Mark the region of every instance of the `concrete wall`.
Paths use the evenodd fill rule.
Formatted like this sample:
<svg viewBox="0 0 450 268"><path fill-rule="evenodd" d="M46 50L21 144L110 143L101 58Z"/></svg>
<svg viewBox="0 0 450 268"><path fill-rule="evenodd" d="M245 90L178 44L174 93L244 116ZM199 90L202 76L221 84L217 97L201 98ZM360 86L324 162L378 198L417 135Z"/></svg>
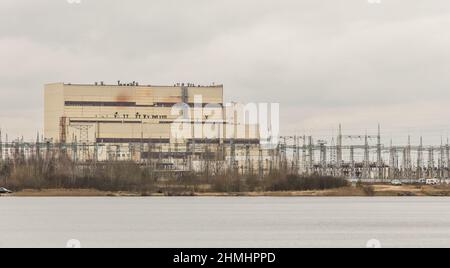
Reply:
<svg viewBox="0 0 450 268"><path fill-rule="evenodd" d="M44 134L46 138L52 139L55 141L59 141L60 119L64 114L64 89L63 84L50 84L45 86L44 95Z"/></svg>

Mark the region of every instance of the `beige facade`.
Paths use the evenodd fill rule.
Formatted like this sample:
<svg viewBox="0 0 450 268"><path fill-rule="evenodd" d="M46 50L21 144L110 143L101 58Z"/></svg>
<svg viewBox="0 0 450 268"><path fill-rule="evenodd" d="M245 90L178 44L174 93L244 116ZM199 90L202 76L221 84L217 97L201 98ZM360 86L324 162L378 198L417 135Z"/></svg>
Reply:
<svg viewBox="0 0 450 268"><path fill-rule="evenodd" d="M124 85L105 85L101 84L89 85L56 83L45 85L45 101L44 132L45 138L56 143L69 143L73 142L90 143L112 143L117 144L145 142L165 143L184 142L194 139L219 139L223 140L232 139L250 141L259 139L258 129L256 125L250 126L236 117L226 118L227 112L224 107L223 86L201 86L185 85L165 86L146 86L135 83Z"/></svg>

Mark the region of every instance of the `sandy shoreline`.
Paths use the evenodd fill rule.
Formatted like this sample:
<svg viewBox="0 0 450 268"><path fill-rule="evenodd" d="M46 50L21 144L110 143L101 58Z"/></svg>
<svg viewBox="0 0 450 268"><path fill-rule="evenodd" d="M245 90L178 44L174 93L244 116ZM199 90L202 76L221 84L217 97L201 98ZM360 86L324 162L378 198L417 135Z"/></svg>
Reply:
<svg viewBox="0 0 450 268"><path fill-rule="evenodd" d="M324 197L328 196L332 197L359 196L450 196L450 187L446 186L430 186L406 185L402 186L380 185L373 185L371 191L367 191L360 187L347 187L328 190L306 191L267 192L252 192L230 193L198 192L200 193L187 192L175 193L147 193L125 192L120 192L100 191L92 189L59 189L25 190L2 196L23 197L125 197L180 196L205 197L228 197L237 196L260 197L308 197L320 196Z"/></svg>

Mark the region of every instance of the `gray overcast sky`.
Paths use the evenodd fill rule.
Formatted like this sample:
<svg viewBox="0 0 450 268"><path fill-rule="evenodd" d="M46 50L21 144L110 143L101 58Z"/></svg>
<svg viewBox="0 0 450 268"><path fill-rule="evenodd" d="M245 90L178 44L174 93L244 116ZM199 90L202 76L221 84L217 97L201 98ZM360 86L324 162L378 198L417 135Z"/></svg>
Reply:
<svg viewBox="0 0 450 268"><path fill-rule="evenodd" d="M281 106L281 121L283 133L297 133L332 134L340 121L348 132L362 134L367 129L374 129L379 121L383 126L386 134L396 138L409 132L416 136L422 133L431 137L446 136L450 130L448 101L450 97L450 0L381 0L381 4L370 4L368 0L131 0L81 0L81 4L71 4L66 0L0 0L0 125L13 136L22 134L34 138L35 132L42 129L43 102L42 97L43 84L51 82L72 82L91 83L102 80L109 83L135 80L147 84L172 84L176 82L191 82L203 84L224 83L227 100L280 102Z"/></svg>

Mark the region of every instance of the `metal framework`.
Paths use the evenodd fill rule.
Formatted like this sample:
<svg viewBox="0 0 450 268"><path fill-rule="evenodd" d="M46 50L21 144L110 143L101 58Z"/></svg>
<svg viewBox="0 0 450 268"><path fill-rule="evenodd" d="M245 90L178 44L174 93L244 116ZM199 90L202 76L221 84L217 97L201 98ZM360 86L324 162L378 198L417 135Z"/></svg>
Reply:
<svg viewBox="0 0 450 268"><path fill-rule="evenodd" d="M88 163L99 163L103 161L136 161L156 171L173 172L199 172L208 177L216 173L225 172L232 174L255 175L259 178L279 172L286 174L337 176L365 181L384 182L394 179L400 179L413 181L423 178L450 179L450 148L448 140L445 144L425 146L421 136L417 145L413 145L411 137L406 138L406 145L396 145L391 141L389 145L383 145L380 126L376 135L344 135L340 125L337 136L329 140L317 139L311 136L281 136L276 147L265 147L260 144L247 143L233 139L226 142L218 140L193 140L188 143L170 143L146 141L125 144L89 143L89 126L79 125L69 125L79 130L79 137L72 137L72 142L55 144L51 141L40 138L39 133L35 142L25 142L22 138L12 141L0 131L0 162L9 161L23 161L27 159L47 159L64 156L73 162L82 165Z"/></svg>

